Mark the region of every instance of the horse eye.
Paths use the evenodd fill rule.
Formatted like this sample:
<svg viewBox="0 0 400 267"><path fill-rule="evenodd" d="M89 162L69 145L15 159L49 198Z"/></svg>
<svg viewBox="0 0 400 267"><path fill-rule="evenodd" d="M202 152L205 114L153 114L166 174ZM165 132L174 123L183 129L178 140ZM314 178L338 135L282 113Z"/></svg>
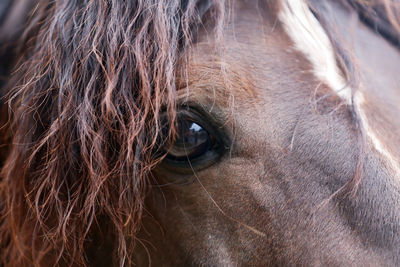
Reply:
<svg viewBox="0 0 400 267"><path fill-rule="evenodd" d="M169 151L166 158L178 162L183 161L194 160L201 157L211 151L215 145L215 138L202 126L200 124L189 119L182 118L178 120L177 131L177 135L174 143Z"/></svg>
<svg viewBox="0 0 400 267"><path fill-rule="evenodd" d="M208 116L203 116L199 113L193 110L189 111L185 110L179 113L178 116L176 128L176 134L173 143L163 142L161 143L162 149L160 150L166 153L162 166L178 172L189 173L195 170L199 170L207 167L213 164L222 157L226 147L224 144L222 132L219 127L213 127L214 123L209 122L212 118L204 119ZM168 123L164 123L164 130L166 133L169 128Z"/></svg>

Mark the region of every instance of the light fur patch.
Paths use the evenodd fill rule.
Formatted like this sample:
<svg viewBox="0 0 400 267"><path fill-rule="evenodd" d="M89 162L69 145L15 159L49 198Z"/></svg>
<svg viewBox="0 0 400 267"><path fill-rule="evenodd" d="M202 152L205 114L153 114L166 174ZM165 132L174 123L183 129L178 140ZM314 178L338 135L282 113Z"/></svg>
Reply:
<svg viewBox="0 0 400 267"><path fill-rule="evenodd" d="M360 120L362 121L363 126L366 133L373 145L376 150L387 159L387 161L391 168L394 170L398 177L400 176L400 167L398 162L385 147L384 145L375 134L373 130L371 128L368 122L367 116L362 108L362 106L365 100L363 94L359 91L357 91L355 95L355 104L359 111Z"/></svg>
<svg viewBox="0 0 400 267"><path fill-rule="evenodd" d="M331 43L326 33L307 5L304 0L287 0L282 3L283 5L279 17L287 33L294 43L296 49L306 56L312 65L315 76L325 83L337 93L341 98L345 100L347 104L351 104L351 90L347 85L337 65L333 48Z"/></svg>
<svg viewBox="0 0 400 267"><path fill-rule="evenodd" d="M351 96L351 88L347 84L337 64L333 48L331 43L326 33L321 25L312 13L304 0L284 0L282 9L279 15L279 19L284 26L285 30L294 43L295 48L300 52L306 56L313 66L313 71L315 76L335 91L346 103L355 105L359 112L361 121L367 136L376 150L385 158L390 166L396 174L396 176L400 176L400 167L398 162L384 146L369 125L367 117L362 108L364 100L362 93L359 90L354 97L354 103L352 103Z"/></svg>

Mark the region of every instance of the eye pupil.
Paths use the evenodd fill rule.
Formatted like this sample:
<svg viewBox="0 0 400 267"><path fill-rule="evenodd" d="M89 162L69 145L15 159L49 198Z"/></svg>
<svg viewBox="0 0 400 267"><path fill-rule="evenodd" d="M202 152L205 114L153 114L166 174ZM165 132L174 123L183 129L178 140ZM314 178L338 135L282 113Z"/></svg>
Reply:
<svg viewBox="0 0 400 267"><path fill-rule="evenodd" d="M193 174L193 171L201 170L210 166L218 162L223 156L226 151L226 140L221 127L214 127L218 124L213 119L213 117L200 113L195 109L190 109L187 107L177 113L177 122L175 126L175 135L171 138L170 133L171 127L166 119L161 121L163 127L160 136L158 150L160 156L163 156L163 160L160 163L160 168L164 168L169 171L177 173ZM174 141L171 144L171 139Z"/></svg>
<svg viewBox="0 0 400 267"><path fill-rule="evenodd" d="M171 159L175 161L183 161L192 160L197 158L203 155L208 152L212 148L213 144L213 138L202 126L197 123L187 119L179 119L177 127L177 134L175 142L169 152L167 158Z"/></svg>

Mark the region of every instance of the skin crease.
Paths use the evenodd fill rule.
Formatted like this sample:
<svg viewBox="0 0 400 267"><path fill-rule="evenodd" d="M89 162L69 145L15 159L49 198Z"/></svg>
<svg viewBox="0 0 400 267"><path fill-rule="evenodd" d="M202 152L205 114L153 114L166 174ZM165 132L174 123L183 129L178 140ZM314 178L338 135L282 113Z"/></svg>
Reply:
<svg viewBox="0 0 400 267"><path fill-rule="evenodd" d="M312 74L312 67L301 53L293 49L293 43L273 14L265 8L236 1L231 22L224 30L224 56L217 55L214 49L217 41L201 32L200 39L190 52L188 90L182 89L179 93L180 103L195 106L213 120L207 122L225 137L229 149L218 162L204 169L196 169L194 174L181 174L161 164L154 172L154 186L147 200L147 211L144 217L135 257L139 266L273 266L277 265L332 266L394 266L400 262L400 202L399 177L380 153L375 149L371 140L367 140L363 179L355 196L343 193L332 197L337 190L353 177L358 151L356 130L348 108L338 96L332 96L316 104L315 99L332 91ZM367 100L363 106L372 128L380 127L390 133L397 132L399 108L379 112L381 106L396 106L394 97L389 99L377 98L372 83L364 83L362 92ZM386 65L386 75L375 82L386 82L400 67L400 61L393 61L390 66L383 61L373 61L367 56L377 47L362 43L362 37L354 39L362 63L368 64L371 69ZM363 26L355 25L357 35L367 35L373 42L381 43L383 54L398 58L399 52ZM393 151L399 146L389 144L390 134L383 134L383 143ZM390 94L398 95L393 87L384 87ZM381 120L375 122L372 113L379 114Z"/></svg>

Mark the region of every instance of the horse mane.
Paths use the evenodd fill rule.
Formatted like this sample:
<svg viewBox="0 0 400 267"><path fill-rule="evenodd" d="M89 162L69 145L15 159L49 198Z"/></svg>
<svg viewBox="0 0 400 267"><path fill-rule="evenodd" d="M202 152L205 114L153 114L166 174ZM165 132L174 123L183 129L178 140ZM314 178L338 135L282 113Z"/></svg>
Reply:
<svg viewBox="0 0 400 267"><path fill-rule="evenodd" d="M221 32L225 8L223 1L209 0L178 0L162 1L146 0L124 1L115 0L103 1L42 1L35 7L25 32L20 39L22 56L8 84L7 107L11 120L5 127L12 140L1 172L0 189L0 263L17 266L54 264L79 265L85 266L91 261L89 253L99 231L107 240L115 240L115 262L122 266L132 264L131 257L144 208L144 201L152 168L158 160L154 155L161 126L160 113L168 113L169 125L174 125L176 105L176 81L179 69L185 69L186 60L185 52L195 39L196 31L202 24L203 17L214 21L215 33ZM388 23L397 29L399 18L389 7L386 11ZM395 3L385 0L374 1L391 7ZM365 1L357 1L363 8L370 5ZM174 131L172 126L168 138L173 138Z"/></svg>
<svg viewBox="0 0 400 267"><path fill-rule="evenodd" d="M373 4L369 5L365 5L365 1L347 0L349 5L356 10L359 15L360 20L366 25L372 29L394 45L398 48L400 48L400 20L399 16L400 2L398 1L372 1Z"/></svg>
<svg viewBox="0 0 400 267"><path fill-rule="evenodd" d="M191 41L193 29L199 24L206 1L153 1L149 0L127 1L40 1L36 8L22 42L28 47L10 84L11 88L8 98L12 119L9 127L13 137L11 147L1 175L0 196L2 200L0 233L1 245L1 262L20 266L25 264L42 265L47 261L59 263L86 265L85 252L90 244L88 240L94 238L91 230L100 224L98 218L107 221L106 233L116 240L115 250L120 266L131 263L130 255L134 245L132 241L139 226L149 171L155 163L152 153L156 146L160 123L161 110L168 112L171 123L175 117L175 87L176 65L184 62L180 55ZM213 12L218 12L218 5L213 5Z"/></svg>

